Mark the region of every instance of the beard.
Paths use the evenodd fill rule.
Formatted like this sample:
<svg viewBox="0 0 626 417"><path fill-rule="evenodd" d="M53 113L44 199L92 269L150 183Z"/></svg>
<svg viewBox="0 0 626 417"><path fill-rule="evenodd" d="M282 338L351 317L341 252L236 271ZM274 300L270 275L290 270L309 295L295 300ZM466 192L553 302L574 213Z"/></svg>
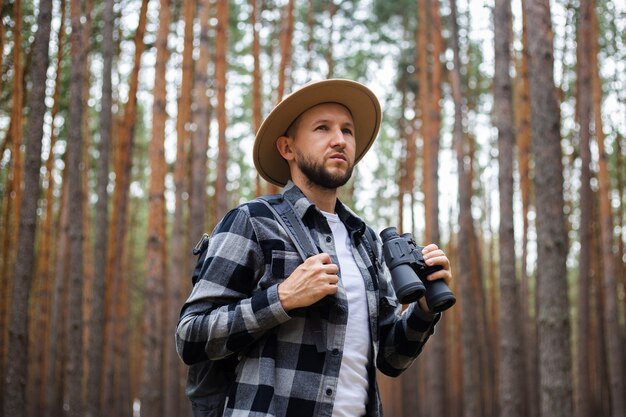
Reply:
<svg viewBox="0 0 626 417"><path fill-rule="evenodd" d="M352 165L344 174L333 174L326 169L322 164L314 161L297 152L298 156L296 163L299 168L311 184L327 189L335 189L345 185L352 176L353 169Z"/></svg>

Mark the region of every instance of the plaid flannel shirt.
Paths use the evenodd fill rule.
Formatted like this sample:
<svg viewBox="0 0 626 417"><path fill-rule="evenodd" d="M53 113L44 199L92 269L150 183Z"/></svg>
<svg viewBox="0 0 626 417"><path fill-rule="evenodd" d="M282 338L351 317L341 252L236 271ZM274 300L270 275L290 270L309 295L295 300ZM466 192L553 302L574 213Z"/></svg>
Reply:
<svg viewBox="0 0 626 417"><path fill-rule="evenodd" d="M237 355L239 359L235 382L230 390L224 416L331 416L336 392L346 330L348 306L345 292L340 282L336 295L324 299L310 307L284 312L276 287L302 263L297 250L284 230L263 203L253 201L242 205L228 213L214 230L200 276L182 310L176 333L177 351L187 364ZM365 282L368 309L372 358L368 368L369 382L368 416L382 416L382 408L376 382L376 368L387 375L397 376L411 365L432 333L440 315L425 314L414 302L403 314L391 286L388 270L382 261L381 243L377 238L375 249L378 265L372 265L363 234L372 232L364 222L338 201L336 211L348 230L352 244L353 256ZM338 264L331 230L323 214L290 182L283 192L310 231L320 251L330 255L334 263ZM321 333L322 347L315 334Z"/></svg>

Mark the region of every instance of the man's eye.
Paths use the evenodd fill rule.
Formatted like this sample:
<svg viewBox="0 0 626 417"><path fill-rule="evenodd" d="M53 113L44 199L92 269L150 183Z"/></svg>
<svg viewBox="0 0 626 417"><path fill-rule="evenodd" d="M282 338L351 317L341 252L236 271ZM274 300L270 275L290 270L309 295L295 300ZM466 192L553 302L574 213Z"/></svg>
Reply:
<svg viewBox="0 0 626 417"><path fill-rule="evenodd" d="M342 132L345 134L349 135L353 135L353 131L352 130L348 128L344 128L343 130L342 128Z"/></svg>
<svg viewBox="0 0 626 417"><path fill-rule="evenodd" d="M326 125L320 125L316 127L316 130L326 130L328 129Z"/></svg>

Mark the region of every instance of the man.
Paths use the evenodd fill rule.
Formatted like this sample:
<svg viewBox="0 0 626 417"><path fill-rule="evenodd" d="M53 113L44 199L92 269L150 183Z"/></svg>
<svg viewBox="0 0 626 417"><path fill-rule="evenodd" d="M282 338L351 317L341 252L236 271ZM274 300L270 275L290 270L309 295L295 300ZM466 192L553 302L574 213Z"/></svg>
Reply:
<svg viewBox="0 0 626 417"><path fill-rule="evenodd" d="M261 202L248 202L228 213L213 232L200 277L182 311L176 334L178 352L187 364L238 356L239 360L234 383L229 386L224 416L381 416L382 409L376 383L376 368L388 375L396 376L409 367L430 335L439 316L430 312L424 300L411 304L403 315L389 282L389 275L382 261L380 241L372 249L365 234L374 232L337 199L338 189L348 181L355 165L372 145L380 128L381 110L375 95L363 85L349 80L327 80L310 83L288 96L268 115L257 134L253 152L254 162L259 174L269 182L286 187L283 194L306 225L320 253L302 262L293 243L267 207ZM429 280L442 279L448 283L451 279L449 260L436 245L430 244L423 251L428 265L440 265L444 268L430 275Z"/></svg>

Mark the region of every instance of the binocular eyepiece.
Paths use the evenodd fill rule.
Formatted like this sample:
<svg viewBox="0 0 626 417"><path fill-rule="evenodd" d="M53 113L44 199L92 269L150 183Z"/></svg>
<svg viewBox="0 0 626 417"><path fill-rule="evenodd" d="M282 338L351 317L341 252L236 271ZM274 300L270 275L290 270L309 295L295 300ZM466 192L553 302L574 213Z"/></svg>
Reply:
<svg viewBox="0 0 626 417"><path fill-rule="evenodd" d="M424 296L429 307L432 311L441 312L453 306L456 301L455 296L443 280L428 281L425 277L443 268L439 265L429 266L425 263L422 253L423 247L416 244L411 234L407 233L400 236L395 227L390 227L383 230L380 234L383 244L383 257L391 273L392 283L398 299L401 303L406 304L416 301Z"/></svg>

